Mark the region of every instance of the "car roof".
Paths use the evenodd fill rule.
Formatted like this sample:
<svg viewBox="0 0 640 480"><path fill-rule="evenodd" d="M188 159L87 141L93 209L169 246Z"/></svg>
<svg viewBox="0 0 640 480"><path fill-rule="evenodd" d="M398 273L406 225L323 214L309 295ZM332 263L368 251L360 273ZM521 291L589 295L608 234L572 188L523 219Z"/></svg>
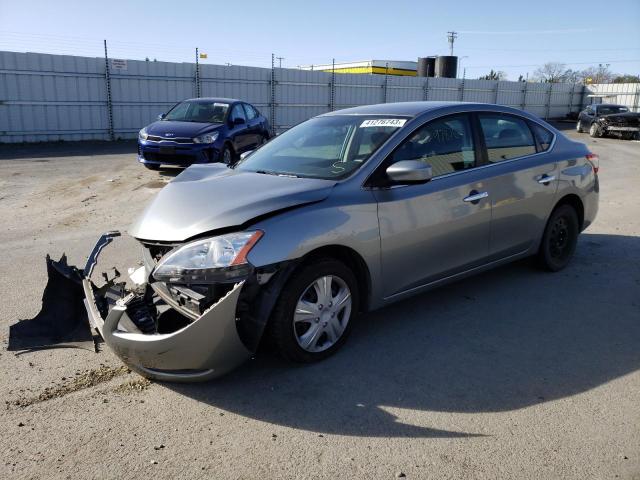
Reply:
<svg viewBox="0 0 640 480"><path fill-rule="evenodd" d="M192 98L184 100L184 101L207 102L233 103L237 102L241 102L241 100L237 99L230 98L216 97L201 97L197 98ZM248 102L243 102L246 103Z"/></svg>
<svg viewBox="0 0 640 480"><path fill-rule="evenodd" d="M603 103L599 104L592 104L593 106L600 107L622 107L629 108L624 105L608 103Z"/></svg>
<svg viewBox="0 0 640 480"><path fill-rule="evenodd" d="M429 111L456 106L480 106L492 109L497 107L496 105L483 103L454 101L417 101L415 102L402 102L366 105L344 109L326 113L319 116L350 115L393 115L414 117Z"/></svg>

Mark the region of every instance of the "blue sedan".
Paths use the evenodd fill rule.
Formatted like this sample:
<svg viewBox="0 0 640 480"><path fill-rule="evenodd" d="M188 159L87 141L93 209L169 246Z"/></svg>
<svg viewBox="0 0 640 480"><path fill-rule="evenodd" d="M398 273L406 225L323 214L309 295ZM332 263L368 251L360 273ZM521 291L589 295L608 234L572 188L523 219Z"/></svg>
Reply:
<svg viewBox="0 0 640 480"><path fill-rule="evenodd" d="M238 160L240 154L257 148L268 140L270 128L267 119L252 105L235 99L219 98L199 98L186 100L177 104L167 113L159 116L159 120L140 130L138 138L138 160L148 168L157 170L162 165L186 166L198 163L220 162L231 164Z"/></svg>

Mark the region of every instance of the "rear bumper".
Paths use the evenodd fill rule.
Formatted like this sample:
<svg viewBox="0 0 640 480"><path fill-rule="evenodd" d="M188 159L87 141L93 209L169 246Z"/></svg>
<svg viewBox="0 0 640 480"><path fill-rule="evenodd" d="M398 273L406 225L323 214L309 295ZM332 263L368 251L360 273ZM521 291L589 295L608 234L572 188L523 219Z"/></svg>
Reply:
<svg viewBox="0 0 640 480"><path fill-rule="evenodd" d="M125 295L108 308L108 314L103 318L97 305L97 295L102 294L92 283L89 277L101 250L119 233L112 232L101 237L87 263L82 283L85 297L85 307L92 327L96 329L113 352L132 369L145 376L164 381L203 381L220 376L235 368L248 359L251 353L244 345L238 333L236 322L236 309L239 297L244 281L237 282L233 288L200 316L184 327L171 333L144 334L138 330L127 314L128 305L133 300L134 294Z"/></svg>

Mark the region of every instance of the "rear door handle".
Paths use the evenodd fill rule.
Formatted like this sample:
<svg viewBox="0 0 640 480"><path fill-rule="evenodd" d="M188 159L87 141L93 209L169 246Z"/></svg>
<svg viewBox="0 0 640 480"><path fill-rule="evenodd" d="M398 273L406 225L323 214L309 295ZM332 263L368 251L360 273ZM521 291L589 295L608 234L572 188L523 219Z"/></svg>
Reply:
<svg viewBox="0 0 640 480"><path fill-rule="evenodd" d="M481 199L486 198L489 196L488 192L478 192L474 190L470 192L469 196L466 197L462 200L465 202L469 202L473 204L478 204Z"/></svg>
<svg viewBox="0 0 640 480"><path fill-rule="evenodd" d="M540 184L548 185L550 183L555 180L556 177L553 175L550 176L545 174L543 175L536 181Z"/></svg>

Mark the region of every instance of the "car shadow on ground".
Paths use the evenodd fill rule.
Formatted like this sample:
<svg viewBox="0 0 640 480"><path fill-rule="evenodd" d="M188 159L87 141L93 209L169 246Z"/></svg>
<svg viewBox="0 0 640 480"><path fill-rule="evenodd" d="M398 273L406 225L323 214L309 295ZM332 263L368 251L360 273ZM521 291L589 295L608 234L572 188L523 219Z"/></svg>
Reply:
<svg viewBox="0 0 640 480"><path fill-rule="evenodd" d="M135 140L123 140L114 142L102 141L55 142L55 143L48 142L28 144L5 144L0 151L0 160L12 160L16 159L39 162L46 158L64 157L109 155L130 154L135 158L137 150L137 144Z"/></svg>
<svg viewBox="0 0 640 480"><path fill-rule="evenodd" d="M163 177L169 177L173 178L177 176L185 170L185 168L181 167L176 167L162 166L157 172Z"/></svg>
<svg viewBox="0 0 640 480"><path fill-rule="evenodd" d="M510 411L582 393L640 368L640 237L582 234L573 264L562 272L554 274L538 270L527 259L418 296L361 317L344 349L322 363L301 366L284 363L271 354L260 354L238 370L218 380L203 384L164 384L165 387L220 409L275 424L329 434L396 437L453 437L493 434L489 431L463 432L452 423L445 430L403 423L386 409L400 408L431 412L477 413Z"/></svg>

